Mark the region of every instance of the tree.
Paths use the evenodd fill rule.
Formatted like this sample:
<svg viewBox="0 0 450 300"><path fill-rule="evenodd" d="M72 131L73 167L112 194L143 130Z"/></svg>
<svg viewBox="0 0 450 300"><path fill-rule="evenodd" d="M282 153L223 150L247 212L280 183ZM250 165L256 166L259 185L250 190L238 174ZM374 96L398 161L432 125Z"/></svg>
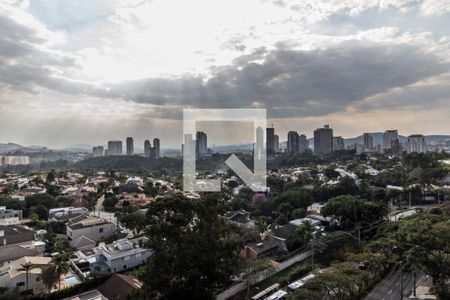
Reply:
<svg viewBox="0 0 450 300"><path fill-rule="evenodd" d="M59 281L59 278L56 267L53 265L49 267L43 269L42 274L42 280L45 287L47 291L47 293L50 293L55 283Z"/></svg>
<svg viewBox="0 0 450 300"><path fill-rule="evenodd" d="M333 169L335 168L330 168L332 167L325 169L324 171L324 175L329 179L335 179L339 177L340 175L341 174Z"/></svg>
<svg viewBox="0 0 450 300"><path fill-rule="evenodd" d="M114 207L118 202L119 201L115 195L111 193L107 193L105 196L105 200L103 202L103 206L106 212L107 211L111 211L115 208Z"/></svg>
<svg viewBox="0 0 450 300"><path fill-rule="evenodd" d="M240 230L219 217L221 206L216 197L206 195L200 199L190 199L178 194L158 199L150 204L146 216L147 221L146 234L148 241L147 247L153 250L152 258L147 265L147 274L153 274L143 278L144 284L139 297L145 299L213 299L216 290L228 282L235 269L238 259L238 252L244 244L239 239Z"/></svg>
<svg viewBox="0 0 450 300"><path fill-rule="evenodd" d="M306 191L303 190L299 191L289 191L281 193L275 200L276 207L283 203L288 204L289 204L294 208L302 208L306 209L312 202L310 195L306 192Z"/></svg>
<svg viewBox="0 0 450 300"><path fill-rule="evenodd" d="M47 220L49 215L49 211L48 210L44 205L40 204L35 207L32 207L30 211L30 213L34 213L37 215L38 219L43 220Z"/></svg>
<svg viewBox="0 0 450 300"><path fill-rule="evenodd" d="M126 213L120 214L119 219L120 223L124 225L127 229L134 230L138 232L145 227L146 221L145 215L139 211L134 211L136 212Z"/></svg>
<svg viewBox="0 0 450 300"><path fill-rule="evenodd" d="M387 206L385 203L353 198L352 196L345 195L347 196L340 196L330 199L321 210L322 215L326 217L330 216L334 217L342 228L347 229L351 228L357 225L369 224L382 219L387 213Z"/></svg>
<svg viewBox="0 0 450 300"><path fill-rule="evenodd" d="M433 283L437 292L441 299L448 299L449 295L449 289L447 282L450 278L450 227L447 221L435 223L433 223L433 218L429 219L416 220L409 222L407 221L402 223L396 235L400 246L404 251L405 255L420 266L426 274L430 275L433 279Z"/></svg>
<svg viewBox="0 0 450 300"><path fill-rule="evenodd" d="M54 197L50 195L44 193L42 194L36 194L30 195L25 198L26 207L29 208L35 206L42 205L46 207L47 209L51 209L57 207L58 204Z"/></svg>
<svg viewBox="0 0 450 300"><path fill-rule="evenodd" d="M69 261L69 256L67 252L63 251L56 255L52 260L55 266L56 273L58 277L58 289L60 289L61 281L60 279L61 275L65 274L69 271L69 267L67 263L68 259Z"/></svg>
<svg viewBox="0 0 450 300"><path fill-rule="evenodd" d="M292 218L295 219L305 218L307 215L307 213L305 209L303 208L297 208L292 211Z"/></svg>
<svg viewBox="0 0 450 300"><path fill-rule="evenodd" d="M287 239L286 243L289 250L292 251L301 247L304 246L308 245L309 241L311 240L314 229L311 224L310 222L306 222L297 228L293 235L292 235Z"/></svg>
<svg viewBox="0 0 450 300"><path fill-rule="evenodd" d="M288 224L289 221L287 217L283 214L281 214L275 221L276 224L280 225L284 225Z"/></svg>
<svg viewBox="0 0 450 300"><path fill-rule="evenodd" d="M19 271L25 272L26 278L26 291L28 291L29 287L29 274L36 266L30 262L26 262L20 265Z"/></svg>
<svg viewBox="0 0 450 300"><path fill-rule="evenodd" d="M54 182L56 178L56 174L55 170L52 169L47 175L46 179L46 183L50 183Z"/></svg>

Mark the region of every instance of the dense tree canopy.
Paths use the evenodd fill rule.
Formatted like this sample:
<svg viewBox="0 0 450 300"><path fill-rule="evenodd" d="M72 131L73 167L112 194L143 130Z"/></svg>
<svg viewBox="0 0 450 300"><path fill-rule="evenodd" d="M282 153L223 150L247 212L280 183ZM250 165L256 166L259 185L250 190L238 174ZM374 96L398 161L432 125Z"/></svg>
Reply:
<svg viewBox="0 0 450 300"><path fill-rule="evenodd" d="M236 266L237 260L237 254L242 245L239 239L239 231L219 216L220 205L216 197L208 196L198 199L189 199L179 195L174 195L156 200L150 205L146 215L147 223L146 235L149 239L148 246L155 252L147 266L147 273L156 275L143 278L144 284L140 298L145 299L213 299L218 288L228 281Z"/></svg>

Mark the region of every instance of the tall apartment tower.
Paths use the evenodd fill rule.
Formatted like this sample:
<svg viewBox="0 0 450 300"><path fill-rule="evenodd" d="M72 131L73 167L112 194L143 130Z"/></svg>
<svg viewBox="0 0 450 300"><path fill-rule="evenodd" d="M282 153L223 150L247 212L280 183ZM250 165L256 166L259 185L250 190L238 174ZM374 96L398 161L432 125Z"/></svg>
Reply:
<svg viewBox="0 0 450 300"><path fill-rule="evenodd" d="M119 156L123 154L122 149L122 141L116 140L110 140L112 141L108 141L108 155L111 156Z"/></svg>
<svg viewBox="0 0 450 300"><path fill-rule="evenodd" d="M295 131L289 131L287 135L287 152L290 153L294 154L299 153L299 134Z"/></svg>
<svg viewBox="0 0 450 300"><path fill-rule="evenodd" d="M373 138L371 134L369 133L365 133L363 134L364 144L365 150L372 150L373 148Z"/></svg>
<svg viewBox="0 0 450 300"><path fill-rule="evenodd" d="M154 138L153 141L154 153L155 155L154 156L155 158L159 158L160 156L160 140L158 138Z"/></svg>
<svg viewBox="0 0 450 300"><path fill-rule="evenodd" d="M273 154L274 152L274 128L272 127L266 129L266 148L267 154Z"/></svg>
<svg viewBox="0 0 450 300"><path fill-rule="evenodd" d="M406 147L406 151L409 153L417 152L418 153L423 153L427 152L427 146L426 141L424 136L420 134L416 134L408 136Z"/></svg>
<svg viewBox="0 0 450 300"><path fill-rule="evenodd" d="M393 155L397 156L401 156L403 151L402 146L399 140L400 139L396 139L391 141L391 144L389 152Z"/></svg>
<svg viewBox="0 0 450 300"><path fill-rule="evenodd" d="M329 127L330 126L325 124L323 128L319 128L314 131L314 152L321 155L331 153L333 150L333 130Z"/></svg>
<svg viewBox="0 0 450 300"><path fill-rule="evenodd" d="M102 146L94 146L93 149L93 157L99 157L104 155L104 147Z"/></svg>
<svg viewBox="0 0 450 300"><path fill-rule="evenodd" d="M333 137L333 151L341 151L345 149L344 140L341 136L336 136L338 137Z"/></svg>
<svg viewBox="0 0 450 300"><path fill-rule="evenodd" d="M383 135L383 150L388 150L392 149L391 145L393 141L398 140L398 130L386 130Z"/></svg>
<svg viewBox="0 0 450 300"><path fill-rule="evenodd" d="M302 153L309 149L309 142L306 136L307 135L302 134L300 135L299 136L299 152Z"/></svg>
<svg viewBox="0 0 450 300"><path fill-rule="evenodd" d="M144 143L144 156L148 158L149 156L150 158L150 154L151 144L149 140L145 140Z"/></svg>
<svg viewBox="0 0 450 300"><path fill-rule="evenodd" d="M134 145L133 138L131 137L127 137L126 140L126 154L129 155L133 155L134 153Z"/></svg>
<svg viewBox="0 0 450 300"><path fill-rule="evenodd" d="M279 136L275 134L274 137L274 152L277 153L279 152Z"/></svg>
<svg viewBox="0 0 450 300"><path fill-rule="evenodd" d="M197 158L204 157L207 153L207 137L206 133L200 131L196 133L196 156Z"/></svg>
<svg viewBox="0 0 450 300"><path fill-rule="evenodd" d="M256 130L256 142L253 149L253 153L255 158L258 159L263 159L261 158L265 157L264 148L264 129L260 127L259 126Z"/></svg>

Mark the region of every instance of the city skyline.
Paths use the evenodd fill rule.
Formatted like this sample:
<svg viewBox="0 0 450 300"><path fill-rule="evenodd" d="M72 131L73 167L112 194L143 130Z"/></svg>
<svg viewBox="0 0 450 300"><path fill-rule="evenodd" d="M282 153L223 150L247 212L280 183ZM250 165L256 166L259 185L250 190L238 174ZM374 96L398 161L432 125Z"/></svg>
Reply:
<svg viewBox="0 0 450 300"><path fill-rule="evenodd" d="M168 1L78 1L76 9L70 1L7 1L0 3L0 60L3 64L0 74L0 141L31 145L44 145L60 147L74 143L97 144L101 141L131 134L138 140L145 140L145 136L164 136L166 146L178 145L182 141L181 113L183 108L268 108L268 123L277 124L281 139L291 130L310 133L321 124L333 124L334 130L344 137L356 136L363 132L380 131L381 127L395 128L404 134L450 134L449 89L450 83L449 52L450 4L443 0L366 2L350 1L343 3L320 1L310 6L302 1L203 1L176 2Z"/></svg>

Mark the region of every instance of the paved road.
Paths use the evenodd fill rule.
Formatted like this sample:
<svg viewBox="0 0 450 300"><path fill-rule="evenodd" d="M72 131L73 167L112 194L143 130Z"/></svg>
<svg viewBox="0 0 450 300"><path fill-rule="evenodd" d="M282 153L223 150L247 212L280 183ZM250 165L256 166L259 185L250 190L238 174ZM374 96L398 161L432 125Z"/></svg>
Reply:
<svg viewBox="0 0 450 300"><path fill-rule="evenodd" d="M105 198L103 194L100 198L98 198L96 205L95 210L91 212L92 217L93 216L96 216L102 218L103 218L112 222L117 225L117 221L115 215L114 217L114 213L111 213L104 211L103 204Z"/></svg>
<svg viewBox="0 0 450 300"><path fill-rule="evenodd" d="M399 267L396 267L390 274L375 287L369 295L364 298L366 300L397 300L401 299L400 294L400 276ZM407 299L411 295L413 286L413 272L402 272L403 280L403 299ZM416 285L421 279L424 275L420 270L416 270Z"/></svg>

